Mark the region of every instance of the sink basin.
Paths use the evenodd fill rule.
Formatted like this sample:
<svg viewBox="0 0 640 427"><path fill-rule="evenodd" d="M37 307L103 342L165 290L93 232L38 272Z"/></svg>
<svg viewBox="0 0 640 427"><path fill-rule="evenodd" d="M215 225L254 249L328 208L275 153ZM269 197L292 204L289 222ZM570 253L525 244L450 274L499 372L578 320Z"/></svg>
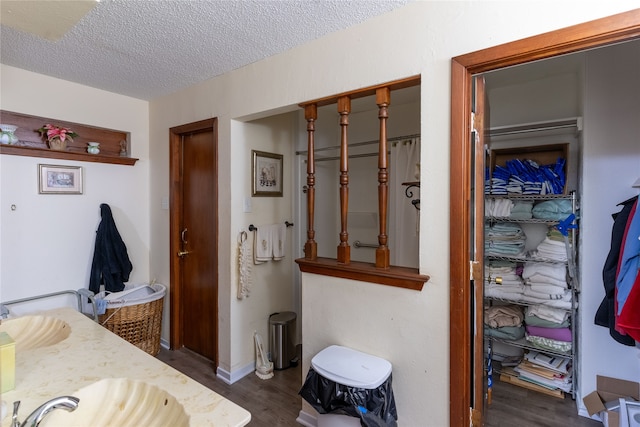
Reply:
<svg viewBox="0 0 640 427"><path fill-rule="evenodd" d="M120 427L127 426L170 426L174 427L189 426L189 417L180 403L170 394L154 385L141 381L122 378L107 378L80 389L72 395L80 399L78 408L72 412L57 410L48 414L40 425L44 426L87 427L116 426Z"/></svg>
<svg viewBox="0 0 640 427"><path fill-rule="evenodd" d="M0 332L6 332L12 337L16 344L16 351L34 349L49 346L57 343L67 338L71 331L70 326L65 322L59 319L52 317L37 315L28 315L12 319L3 320L0 326Z"/></svg>

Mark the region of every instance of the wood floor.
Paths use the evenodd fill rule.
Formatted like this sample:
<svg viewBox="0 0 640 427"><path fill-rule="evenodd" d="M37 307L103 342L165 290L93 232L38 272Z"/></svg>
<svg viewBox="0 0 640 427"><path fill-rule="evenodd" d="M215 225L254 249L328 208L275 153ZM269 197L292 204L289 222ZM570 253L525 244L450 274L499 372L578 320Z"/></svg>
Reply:
<svg viewBox="0 0 640 427"><path fill-rule="evenodd" d="M173 351L162 348L157 358L228 399L249 411L252 419L248 425L252 427L288 427L301 426L295 421L302 406L302 401L298 393L302 384L301 365L283 370L274 370L274 378L263 380L252 373L231 385L227 384L215 376L212 363L195 353L185 349Z"/></svg>
<svg viewBox="0 0 640 427"><path fill-rule="evenodd" d="M274 372L274 378L263 380L252 374L246 376L232 385L228 385L215 376L212 365L209 361L186 349L172 351L162 348L158 356L159 359L221 395L246 409L252 414L251 427L300 427L295 421L302 406L301 399L298 392L302 384L301 366ZM494 381L492 403L486 412L485 427L504 427L508 426L527 427L602 427L601 423L577 415L576 403L570 396L563 399L547 396L510 384ZM402 423L402 414L399 413L399 427L447 427L430 425L427 419L421 426L409 426Z"/></svg>
<svg viewBox="0 0 640 427"><path fill-rule="evenodd" d="M492 403L485 412L485 427L519 426L517 427L602 427L602 423L578 415L576 403L569 395L563 399L552 397L514 385L498 381L493 382Z"/></svg>

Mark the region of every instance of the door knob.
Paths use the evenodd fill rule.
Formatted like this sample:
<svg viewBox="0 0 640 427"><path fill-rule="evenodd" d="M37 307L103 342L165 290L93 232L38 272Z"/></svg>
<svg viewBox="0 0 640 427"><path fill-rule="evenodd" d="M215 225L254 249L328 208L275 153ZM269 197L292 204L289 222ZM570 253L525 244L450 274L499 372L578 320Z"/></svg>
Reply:
<svg viewBox="0 0 640 427"><path fill-rule="evenodd" d="M180 257L183 257L189 254L190 253L192 252L190 251L180 251L176 254Z"/></svg>

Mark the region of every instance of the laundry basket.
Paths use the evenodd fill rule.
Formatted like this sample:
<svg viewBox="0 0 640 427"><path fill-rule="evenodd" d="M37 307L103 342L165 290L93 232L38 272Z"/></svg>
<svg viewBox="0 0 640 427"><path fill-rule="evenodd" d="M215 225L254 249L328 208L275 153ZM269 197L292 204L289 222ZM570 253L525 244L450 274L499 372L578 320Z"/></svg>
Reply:
<svg viewBox="0 0 640 427"><path fill-rule="evenodd" d="M106 312L98 316L98 320L101 325L146 352L154 356L160 352L160 344L163 304L163 300L166 293L166 286L159 284L143 284L139 285L126 285L124 291L113 293L102 292L96 295L96 300L104 300L106 304Z"/></svg>

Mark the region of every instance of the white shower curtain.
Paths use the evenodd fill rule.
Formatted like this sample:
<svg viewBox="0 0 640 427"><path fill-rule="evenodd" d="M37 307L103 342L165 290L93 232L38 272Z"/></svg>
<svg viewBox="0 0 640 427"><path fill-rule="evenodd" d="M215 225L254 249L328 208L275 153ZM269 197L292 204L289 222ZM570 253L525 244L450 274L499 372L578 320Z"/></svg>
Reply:
<svg viewBox="0 0 640 427"><path fill-rule="evenodd" d="M395 142L391 148L391 170L390 183L392 190L390 217L390 239L391 261L393 265L419 268L419 210L411 204L411 200L420 198L420 187L410 188L414 195L411 199L406 196L405 191L406 187L401 183L420 181L420 137Z"/></svg>

